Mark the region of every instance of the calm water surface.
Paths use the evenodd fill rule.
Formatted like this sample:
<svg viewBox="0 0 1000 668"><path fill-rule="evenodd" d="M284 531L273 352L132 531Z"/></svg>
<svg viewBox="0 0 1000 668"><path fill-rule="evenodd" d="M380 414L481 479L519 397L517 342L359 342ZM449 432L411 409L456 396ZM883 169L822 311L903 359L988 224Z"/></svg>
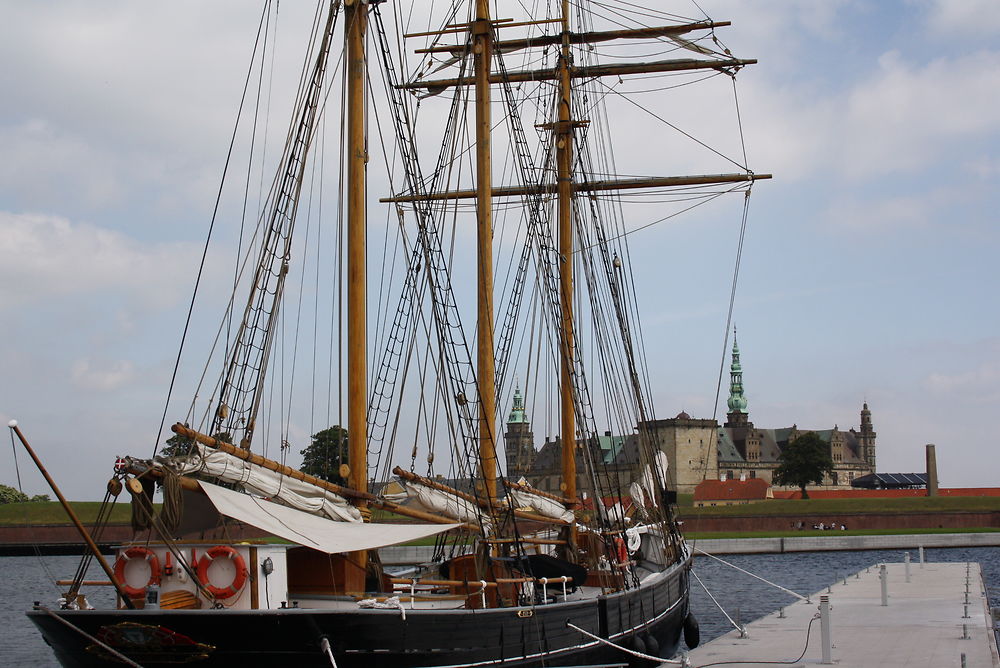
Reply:
<svg viewBox="0 0 1000 668"><path fill-rule="evenodd" d="M36 601L55 608L59 592L52 580L71 577L80 557L66 556L44 557L0 557L0 665L40 668L57 665L50 650L23 613ZM903 550L880 550L852 552L823 552L765 555L728 555L726 560L744 569L801 594L817 593L842 577L883 561L902 562ZM724 608L734 617L739 614L743 622L749 622L795 602L793 597L708 558L699 557L696 561L695 571ZM1000 606L1000 548L926 549L926 560L941 562L977 562L982 565L992 607ZM732 627L698 584L692 580L692 606L700 623L703 642L728 632ZM87 595L95 607L110 607L114 603L110 588L91 588ZM106 579L97 565L93 563L88 579ZM916 561L915 549L910 555Z"/></svg>

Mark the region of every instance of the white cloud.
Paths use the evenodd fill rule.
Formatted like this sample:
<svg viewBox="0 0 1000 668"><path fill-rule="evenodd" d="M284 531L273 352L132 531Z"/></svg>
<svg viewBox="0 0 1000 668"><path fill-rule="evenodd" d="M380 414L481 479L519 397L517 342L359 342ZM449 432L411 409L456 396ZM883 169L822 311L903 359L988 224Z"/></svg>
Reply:
<svg viewBox="0 0 1000 668"><path fill-rule="evenodd" d="M71 377L75 385L86 390L110 391L126 385L135 377L135 366L130 360L105 361L95 361L89 358L85 358L76 361L72 366Z"/></svg>
<svg viewBox="0 0 1000 668"><path fill-rule="evenodd" d="M967 401L975 403L988 403L993 404L1000 400L1000 359L987 359L975 368L957 372L932 372L924 378L923 385L929 391L939 395L961 394Z"/></svg>
<svg viewBox="0 0 1000 668"><path fill-rule="evenodd" d="M994 0L930 0L926 23L930 33L967 40L970 35L980 35L994 37L1000 32L1000 4Z"/></svg>
<svg viewBox="0 0 1000 668"><path fill-rule="evenodd" d="M81 137L69 135L42 119L32 119L22 123L0 129L0 153L5 157L0 163L0 179L4 189L36 201L51 200L68 196L76 198L91 206L102 206L119 199L124 191L123 185L110 165L109 156Z"/></svg>
<svg viewBox="0 0 1000 668"><path fill-rule="evenodd" d="M889 51L879 58L878 69L852 89L844 102L842 126L833 138L842 147L839 153L840 170L846 175L861 178L897 172L911 172L927 166L956 142L980 142L1000 131L1000 119L995 110L995 92L1000 89L1000 52L984 51L955 58L939 58L923 66L913 66L899 52Z"/></svg>
<svg viewBox="0 0 1000 668"><path fill-rule="evenodd" d="M64 218L37 214L16 214L0 211L0 255L4 260L0 265L0 282L6 287L0 294L0 311L25 303L40 302L65 296L103 294L105 298L123 295L143 303L161 307L171 304L190 286L190 280L176 271L177 259L191 253L188 244L143 244L118 232L85 223L74 223Z"/></svg>

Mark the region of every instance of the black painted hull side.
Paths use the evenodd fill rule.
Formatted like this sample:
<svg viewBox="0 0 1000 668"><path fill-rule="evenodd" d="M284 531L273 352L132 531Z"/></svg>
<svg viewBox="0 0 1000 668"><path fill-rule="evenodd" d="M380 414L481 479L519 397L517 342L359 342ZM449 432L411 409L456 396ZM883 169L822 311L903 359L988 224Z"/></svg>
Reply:
<svg viewBox="0 0 1000 668"><path fill-rule="evenodd" d="M107 638L108 628L117 629L116 648L144 667L175 664L186 658L197 666L331 666L320 648L321 637L329 638L338 668L501 665L506 666L569 666L612 662L654 666L589 638L567 626L567 622L621 645L667 658L676 652L688 606L688 564L651 583L630 591L589 600L532 607L471 610L406 611L405 619L399 610L322 610L292 609L249 611L208 610L60 611L56 614L89 634ZM39 610L28 613L65 667L107 666L111 657L83 636ZM129 646L128 636L139 645Z"/></svg>

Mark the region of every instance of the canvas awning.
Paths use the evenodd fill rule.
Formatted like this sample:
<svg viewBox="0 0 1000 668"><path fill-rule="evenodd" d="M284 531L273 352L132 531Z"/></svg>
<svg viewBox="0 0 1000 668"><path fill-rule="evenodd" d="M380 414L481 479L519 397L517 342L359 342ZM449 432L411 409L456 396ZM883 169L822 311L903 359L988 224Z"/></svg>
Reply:
<svg viewBox="0 0 1000 668"><path fill-rule="evenodd" d="M336 553L372 549L401 543L437 534L458 527L460 523L448 524L397 524L336 522L306 513L257 497L227 489L204 481L198 482L219 513L250 525L300 545L329 553Z"/></svg>

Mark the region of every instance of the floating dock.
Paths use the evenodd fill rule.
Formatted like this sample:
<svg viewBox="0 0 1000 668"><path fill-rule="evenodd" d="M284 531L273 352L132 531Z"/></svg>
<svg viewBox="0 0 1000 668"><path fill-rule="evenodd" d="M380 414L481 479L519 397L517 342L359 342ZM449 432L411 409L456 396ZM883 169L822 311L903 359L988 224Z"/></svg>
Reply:
<svg viewBox="0 0 1000 668"><path fill-rule="evenodd" d="M943 667L1000 668L994 625L978 563L886 563L885 602L879 565L844 578L821 592L747 625L745 637L736 629L688 653L692 668L723 662L730 668L759 668L764 663L780 662L787 666L835 665L841 668L871 667L884 668ZM826 601L829 606L829 642L825 648L820 610Z"/></svg>

